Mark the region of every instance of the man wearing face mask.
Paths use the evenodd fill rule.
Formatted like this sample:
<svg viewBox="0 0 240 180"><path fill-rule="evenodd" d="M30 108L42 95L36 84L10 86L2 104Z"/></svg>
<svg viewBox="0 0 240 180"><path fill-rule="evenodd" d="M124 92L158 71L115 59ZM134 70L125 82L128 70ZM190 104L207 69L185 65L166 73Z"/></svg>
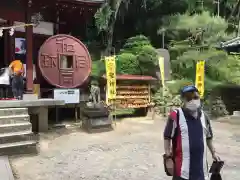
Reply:
<svg viewBox="0 0 240 180"><path fill-rule="evenodd" d="M181 95L183 103L183 106L170 113L165 129L164 134L164 151L165 149L164 159L165 171L169 176L173 176L173 180L204 180L208 179L207 150L207 146L211 153L214 160L217 161L219 160L212 142L213 135L210 123L208 116L202 111L200 98L198 90L195 86L190 85L184 87L181 91Z"/></svg>

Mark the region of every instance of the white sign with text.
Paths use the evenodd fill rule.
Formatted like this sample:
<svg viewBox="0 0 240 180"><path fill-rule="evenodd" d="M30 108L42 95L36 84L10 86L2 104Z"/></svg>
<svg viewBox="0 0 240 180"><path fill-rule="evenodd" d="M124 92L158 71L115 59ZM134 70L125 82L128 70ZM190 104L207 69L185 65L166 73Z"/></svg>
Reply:
<svg viewBox="0 0 240 180"><path fill-rule="evenodd" d="M80 102L80 90L78 89L54 89L54 99L57 100L64 100L66 104L76 104Z"/></svg>

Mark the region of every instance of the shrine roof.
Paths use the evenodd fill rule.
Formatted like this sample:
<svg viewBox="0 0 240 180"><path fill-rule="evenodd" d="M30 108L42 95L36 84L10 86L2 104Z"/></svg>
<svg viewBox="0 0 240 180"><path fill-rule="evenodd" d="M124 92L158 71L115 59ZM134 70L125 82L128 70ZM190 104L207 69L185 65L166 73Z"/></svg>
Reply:
<svg viewBox="0 0 240 180"><path fill-rule="evenodd" d="M104 0L58 0L60 1L69 2L73 2L86 3L102 3L106 1Z"/></svg>
<svg viewBox="0 0 240 180"><path fill-rule="evenodd" d="M120 75L117 75L116 79L119 80L134 80L149 81L156 81L157 79L151 76L134 75L124 74ZM102 77L106 79L106 75L102 75L104 76Z"/></svg>
<svg viewBox="0 0 240 180"><path fill-rule="evenodd" d="M104 2L106 0L76 0L74 1L87 2Z"/></svg>
<svg viewBox="0 0 240 180"><path fill-rule="evenodd" d="M238 46L240 45L240 37L237 37L235 38L225 42L220 43L220 47L223 48L231 47Z"/></svg>

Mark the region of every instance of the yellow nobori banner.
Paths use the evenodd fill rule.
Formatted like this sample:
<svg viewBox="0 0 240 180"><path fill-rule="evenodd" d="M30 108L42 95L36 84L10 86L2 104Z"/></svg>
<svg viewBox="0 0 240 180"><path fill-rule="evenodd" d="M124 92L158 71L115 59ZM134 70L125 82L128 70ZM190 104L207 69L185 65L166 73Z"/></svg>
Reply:
<svg viewBox="0 0 240 180"><path fill-rule="evenodd" d="M205 67L205 61L203 60L199 61L198 61L196 65L196 76L195 85L199 91L199 92L201 99L204 95L204 83Z"/></svg>
<svg viewBox="0 0 240 180"><path fill-rule="evenodd" d="M116 97L116 60L115 62L116 57L115 56L111 56L109 57L105 57L106 74L107 82L106 97L107 95L106 100L108 105L109 100L111 99L115 99Z"/></svg>
<svg viewBox="0 0 240 180"><path fill-rule="evenodd" d="M161 80L163 88L165 88L165 79L164 64L164 58L162 57L160 57L158 58L160 71L161 76Z"/></svg>

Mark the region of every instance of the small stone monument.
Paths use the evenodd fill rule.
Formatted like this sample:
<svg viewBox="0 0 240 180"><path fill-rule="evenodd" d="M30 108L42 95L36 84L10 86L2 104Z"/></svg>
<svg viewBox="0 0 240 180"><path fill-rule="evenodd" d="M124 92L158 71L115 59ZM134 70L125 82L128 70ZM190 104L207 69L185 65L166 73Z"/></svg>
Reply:
<svg viewBox="0 0 240 180"><path fill-rule="evenodd" d="M100 105L101 100L100 95L100 89L97 82L96 81L92 81L94 82L91 82L90 92L90 96L89 97L90 103L88 103L88 105L96 107L99 107Z"/></svg>
<svg viewBox="0 0 240 180"><path fill-rule="evenodd" d="M101 102L100 91L100 87L98 86L98 82L94 81L91 82L90 91L89 100L83 108L82 113L83 122L82 127L88 131L88 132L92 132L95 130L102 130L100 131L108 130L112 130L112 120L108 107L107 107Z"/></svg>

